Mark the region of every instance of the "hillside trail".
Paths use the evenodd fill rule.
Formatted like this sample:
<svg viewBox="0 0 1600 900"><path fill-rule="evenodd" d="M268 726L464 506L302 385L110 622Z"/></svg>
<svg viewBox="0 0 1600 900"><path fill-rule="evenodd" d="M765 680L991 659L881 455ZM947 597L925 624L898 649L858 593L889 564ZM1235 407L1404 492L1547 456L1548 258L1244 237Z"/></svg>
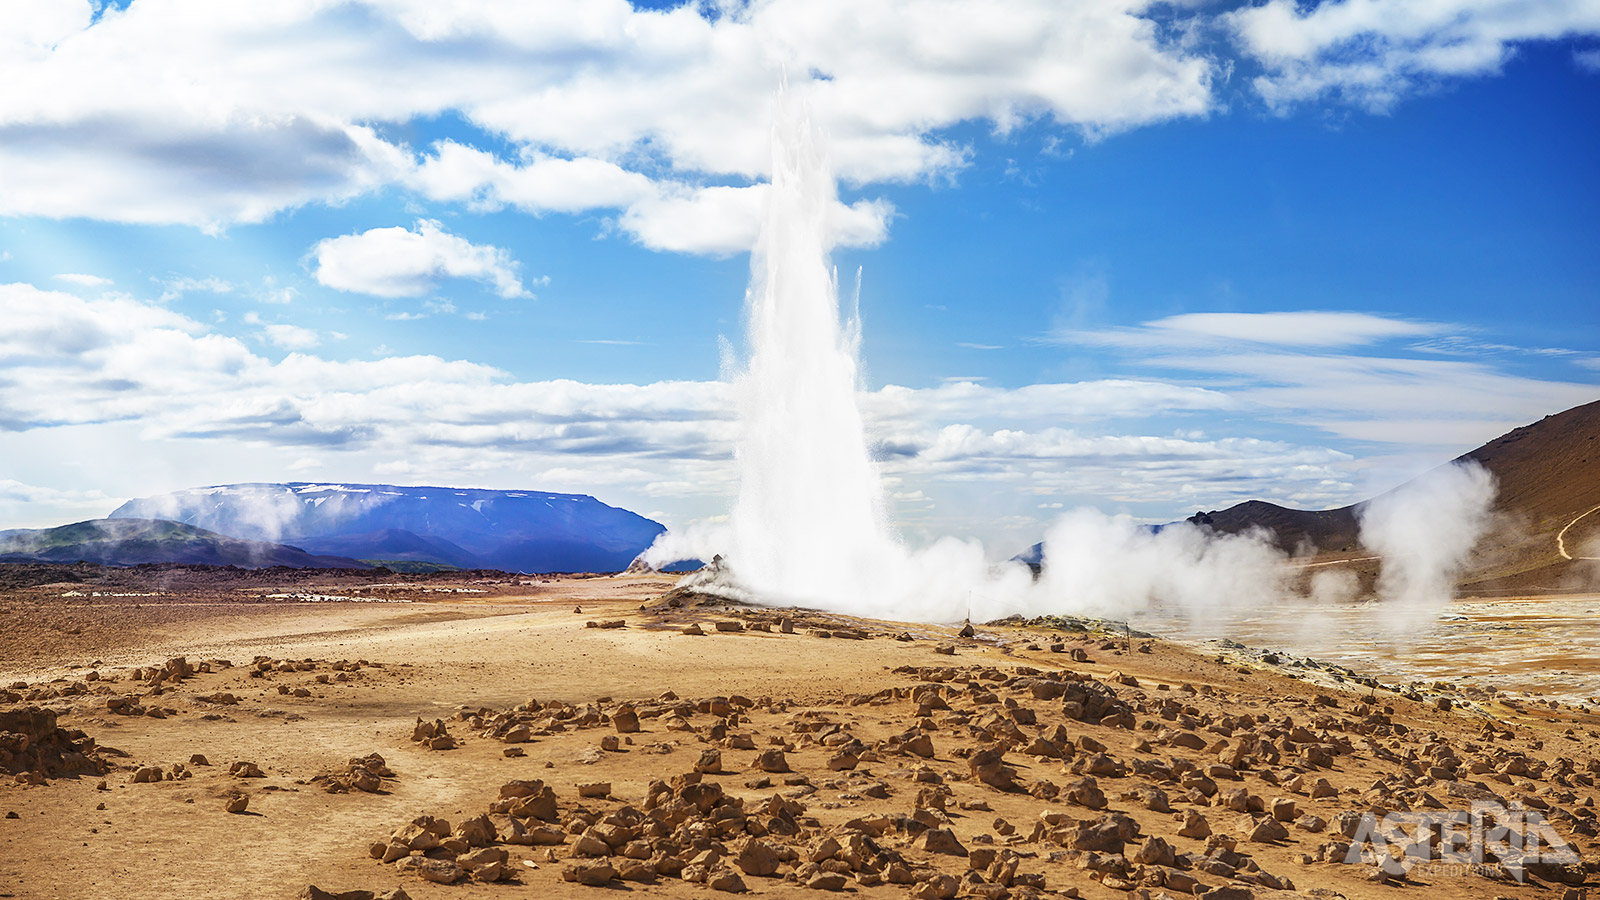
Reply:
<svg viewBox="0 0 1600 900"><path fill-rule="evenodd" d="M1567 551L1564 540L1567 531L1584 518L1600 510L1600 506L1595 506L1576 517L1563 528L1557 535L1558 552L1566 560L1593 560L1600 559L1600 556L1573 556Z"/></svg>

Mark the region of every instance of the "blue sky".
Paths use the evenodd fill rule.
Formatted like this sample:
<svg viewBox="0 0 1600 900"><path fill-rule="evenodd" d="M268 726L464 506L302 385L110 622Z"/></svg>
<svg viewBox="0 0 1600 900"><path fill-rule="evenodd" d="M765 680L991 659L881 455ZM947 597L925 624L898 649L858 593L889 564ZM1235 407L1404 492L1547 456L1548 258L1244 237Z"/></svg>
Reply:
<svg viewBox="0 0 1600 900"><path fill-rule="evenodd" d="M1002 549L1032 538L1058 510L1082 504L1157 521L1254 497L1316 508L1355 501L1518 425L1600 396L1600 13L1589 4L1339 2L1294 4L797 3L678 5L371 2L259 4L142 0L109 8L43 0L16 4L1 29L0 170L0 525L43 525L103 514L125 498L201 484L265 480L382 481L581 491L680 526L723 513L733 490L731 410L721 385L724 338L741 351L741 306L764 169L766 109L782 76L828 134L841 181L839 269L847 290L861 271L866 408L900 524L909 537L976 534Z"/></svg>

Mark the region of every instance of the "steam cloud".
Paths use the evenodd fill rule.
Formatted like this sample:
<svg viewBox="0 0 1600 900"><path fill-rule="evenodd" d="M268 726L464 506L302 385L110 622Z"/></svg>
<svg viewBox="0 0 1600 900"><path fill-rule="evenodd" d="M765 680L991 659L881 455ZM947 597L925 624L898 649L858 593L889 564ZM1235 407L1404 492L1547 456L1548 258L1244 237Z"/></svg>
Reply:
<svg viewBox="0 0 1600 900"><path fill-rule="evenodd" d="M859 321L840 317L836 279L829 262L836 191L819 136L806 117L780 93L774 112L772 180L761 237L752 252L752 280L745 299L751 358L733 377L740 408L739 494L727 522L665 533L642 557L655 568L683 559L724 557L725 566L685 577L700 589L761 603L799 605L890 619L933 622L1059 613L1125 617L1144 611L1175 613L1192 626L1220 632L1230 620L1290 601L1309 605L1354 594L1356 584L1350 572L1316 574L1310 598L1294 595L1288 557L1262 532L1228 535L1183 522L1156 530L1087 508L1068 512L1048 529L1041 575L1015 561L992 563L979 542L945 538L923 549L908 549L885 522L881 490L857 402ZM1452 582L1483 529L1493 492L1491 480L1476 464L1445 469L1371 503L1362 514L1362 541L1384 557L1382 592L1410 612L1427 612L1449 598Z"/></svg>
<svg viewBox="0 0 1600 900"><path fill-rule="evenodd" d="M1465 566L1474 547L1488 529L1495 488L1493 476L1478 463L1469 459L1436 469L1368 502L1359 511L1360 543L1383 558L1377 593L1392 609L1392 625L1413 628L1431 619L1451 596L1456 578Z"/></svg>

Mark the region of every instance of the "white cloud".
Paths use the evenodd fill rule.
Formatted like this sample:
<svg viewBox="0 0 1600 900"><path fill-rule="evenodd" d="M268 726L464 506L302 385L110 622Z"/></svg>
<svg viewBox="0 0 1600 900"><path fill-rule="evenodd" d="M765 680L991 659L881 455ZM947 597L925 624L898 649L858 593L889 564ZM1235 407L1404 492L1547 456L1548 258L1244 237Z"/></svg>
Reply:
<svg viewBox="0 0 1600 900"><path fill-rule="evenodd" d="M293 351L312 349L321 343L317 332L311 329L290 324L270 324L263 327L263 334L268 341L278 347Z"/></svg>
<svg viewBox="0 0 1600 900"><path fill-rule="evenodd" d="M1442 79L1496 73L1521 42L1600 34L1600 5L1582 0L1531 2L1524 0L1438 0L1422 3L1406 0L1336 0L1309 7L1290 0L1270 0L1264 4L1242 8L1223 17L1243 49L1266 70L1252 84L1270 106L1282 109L1329 94L1375 110L1385 110L1404 96Z"/></svg>
<svg viewBox="0 0 1600 900"><path fill-rule="evenodd" d="M0 371L0 452L48 462L67 448L115 444L148 459L117 468L118 485L94 484L108 493L149 493L151 477L192 482L280 478L283 459L315 457L338 479L403 479L588 491L604 485L609 501L702 514L716 509L735 488L732 454L736 425L732 392L721 382L590 384L567 380L523 381L490 366L423 355L334 361L309 352L318 333L244 315L246 334L293 351L273 361L251 344L156 304L113 295L92 299L14 283L0 288ZM1164 330L1189 335L1196 347L1138 348L1141 371L1177 370L1198 384L1113 379L1009 388L963 381L926 387L887 386L862 395L863 412L887 482L897 495L926 497L898 510L915 527L971 529L971 509L1006 502L1003 513L1034 512L1040 502L1088 502L1160 516L1198 505L1213 509L1253 497L1316 508L1362 499L1352 456L1309 439L1217 433L1221 421L1286 422L1404 451L1450 444L1458 452L1545 413L1593 399L1594 386L1521 379L1479 361L1346 355L1238 341L1220 351L1211 334ZM26 476L33 484L84 484L73 475L57 481ZM966 522L940 522L945 510L966 510Z"/></svg>
<svg viewBox="0 0 1600 900"><path fill-rule="evenodd" d="M496 209L509 205L530 212L583 212L591 209L625 207L657 192L651 178L624 169L614 163L594 158L563 159L535 153L519 165L499 160L491 154L450 140L434 144L432 156L426 156L407 181L430 199L463 202L480 209Z"/></svg>
<svg viewBox="0 0 1600 900"><path fill-rule="evenodd" d="M99 490L61 489L34 485L11 479L0 478L0 524L0 528L27 527L53 527L65 523L59 518L40 518L40 510L48 510L58 516L64 514L73 521L103 517L114 502Z"/></svg>
<svg viewBox="0 0 1600 900"><path fill-rule="evenodd" d="M473 279L491 285L500 296L510 298L529 296L515 272L519 265L506 251L491 245L477 245L445 231L437 220L418 220L413 231L402 227L373 228L365 232L321 240L310 252L315 261L314 275L319 283L342 291L357 292L383 297L418 297L430 292L445 278Z"/></svg>
<svg viewBox="0 0 1600 900"><path fill-rule="evenodd" d="M1259 343L1298 346L1331 347L1358 345L1395 337L1438 335L1446 327L1436 323L1416 322L1362 313L1299 311L1294 312L1242 313L1201 313L1177 315L1147 323L1150 328Z"/></svg>
<svg viewBox="0 0 1600 900"><path fill-rule="evenodd" d="M767 188L765 184L740 187L719 186L691 188L669 186L630 205L619 218L621 228L650 249L713 255L726 255L751 249L761 226ZM885 240L895 208L886 200L862 200L849 205L834 200L830 214L831 240L840 247L873 247Z"/></svg>
<svg viewBox="0 0 1600 900"><path fill-rule="evenodd" d="M144 0L94 16L90 0L34 0L0 32L0 150L0 214L197 225L212 231L310 203L336 203L386 185L401 185L433 200L542 212L623 211L624 229L647 247L719 253L738 246L737 236L696 220L687 239L675 240L668 228L695 213L725 211L729 196L768 174L767 120L774 87L784 78L829 134L839 175L851 185L943 177L965 166L969 151L938 136L958 121L987 120L1000 132L1036 119L1092 137L1149 123L1209 113L1215 63L1145 18L1145 0L1000 0L989 4L911 0L864 5L846 0L786 0L636 9L621 0L574 0L509 6L497 0L360 0L348 3ZM462 142L442 142L422 152L385 138L390 126L455 112L507 152L504 159ZM839 215L850 244L881 241L887 205L849 205Z"/></svg>
<svg viewBox="0 0 1600 900"><path fill-rule="evenodd" d="M107 286L114 282L110 279L90 274L72 273L65 273L52 276L57 280L84 287L92 287Z"/></svg>
<svg viewBox="0 0 1600 900"><path fill-rule="evenodd" d="M1187 347L1234 342L1291 347L1352 347L1400 337L1429 337L1444 334L1451 326L1355 312L1302 311L1251 313L1200 313L1176 315L1148 322L1133 328L1057 332L1051 339L1061 343L1081 343L1126 347Z"/></svg>
<svg viewBox="0 0 1600 900"><path fill-rule="evenodd" d="M216 294L228 294L233 292L234 287L231 283L217 277L197 278L182 276L174 276L167 279L152 279L164 289L160 299L161 303L178 299L188 293L197 292Z"/></svg>
<svg viewBox="0 0 1600 900"><path fill-rule="evenodd" d="M634 496L723 497L733 487L732 448L735 425L731 391L718 381L592 385L565 380L521 382L492 367L425 356L335 362L297 351L274 363L240 341L158 306L118 297L90 300L22 285L0 286L0 317L19 326L0 335L0 364L9 376L0 389L0 425L14 433L126 423L170 448L220 441L243 441L307 454L358 453L378 464L466 480L486 468L534 466L583 472L601 484L623 472ZM1278 478L1294 490L1330 493L1344 457L1326 450L1273 442L1152 437L1089 428L1125 417L1224 409L1233 401L1215 391L1150 382L1112 381L1002 388L957 383L922 389L889 386L862 397L870 426L890 477L947 483L999 481L1034 489L1092 489L1095 478L1129 494L1141 480L1155 493L1176 493L1181 484L1226 482L1249 470L1251 487ZM247 325L288 349L306 349L316 334L247 316ZM1079 430L1060 428L1069 419Z"/></svg>
<svg viewBox="0 0 1600 900"><path fill-rule="evenodd" d="M1573 55L1574 63L1580 68L1589 72L1600 72L1600 49L1588 49L1590 50L1575 51Z"/></svg>
<svg viewBox="0 0 1600 900"><path fill-rule="evenodd" d="M1481 356L1485 347L1472 340L1453 341L1449 324L1408 321L1357 313L1277 312L1185 315L1156 320L1137 327L1057 333L1051 341L1112 347L1127 352L1141 371L1178 371L1200 376L1202 383L1226 385L1226 396L1241 408L1282 421L1318 428L1349 440L1463 451L1533 417L1593 400L1595 385L1536 379L1506 373L1480 359L1438 359L1445 354ZM1397 356L1395 350L1422 350L1428 358ZM1429 338L1420 345L1392 346L1419 335ZM1558 348L1536 348L1540 355L1557 355ZM1489 345L1497 352L1521 349L1502 345Z"/></svg>

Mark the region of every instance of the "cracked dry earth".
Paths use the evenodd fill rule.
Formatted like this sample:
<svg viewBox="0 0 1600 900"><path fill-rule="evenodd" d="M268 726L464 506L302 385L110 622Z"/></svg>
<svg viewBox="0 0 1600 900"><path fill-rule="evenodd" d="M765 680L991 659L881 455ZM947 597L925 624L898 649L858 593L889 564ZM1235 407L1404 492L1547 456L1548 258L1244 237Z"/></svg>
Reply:
<svg viewBox="0 0 1600 900"><path fill-rule="evenodd" d="M138 646L118 648L119 665L31 664L0 697L0 896L27 898L466 898L767 895L778 897L1181 897L1575 897L1598 886L1596 721L1573 709L1494 709L1492 717L1353 683L1348 692L1226 662L1162 641L1011 626L980 627L975 634L790 611L727 607L660 592L660 582L597 578L521 600L428 602L427 609L321 604L249 609L247 635L231 642L214 607L192 635L179 622ZM1343 862L1363 812L1465 808L1474 799L1540 811L1578 862L1531 864L1518 884L1502 860L1471 869L1421 866L1395 878L1368 862Z"/></svg>

